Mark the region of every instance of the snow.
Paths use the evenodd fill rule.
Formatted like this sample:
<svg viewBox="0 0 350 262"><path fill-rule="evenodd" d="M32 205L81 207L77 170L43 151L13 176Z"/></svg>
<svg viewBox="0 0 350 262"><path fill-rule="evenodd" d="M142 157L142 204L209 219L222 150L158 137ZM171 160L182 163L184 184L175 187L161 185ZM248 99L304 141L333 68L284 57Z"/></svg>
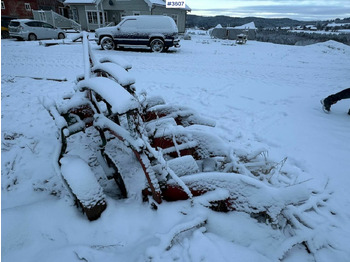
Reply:
<svg viewBox="0 0 350 262"><path fill-rule="evenodd" d="M64 3L65 4L94 4L100 2L97 0L65 0Z"/></svg>
<svg viewBox="0 0 350 262"><path fill-rule="evenodd" d="M76 87L82 90L88 88L93 90L100 95L105 98L112 108L112 113L122 114L134 109L138 108L139 104L137 100L131 95L121 86L117 83L107 78L101 77L96 77L86 80L80 81Z"/></svg>
<svg viewBox="0 0 350 262"><path fill-rule="evenodd" d="M257 29L254 22L252 22L239 26L235 26L234 29Z"/></svg>
<svg viewBox="0 0 350 262"><path fill-rule="evenodd" d="M336 23L335 22L327 24L327 27L334 27L349 26L350 24L350 23Z"/></svg>
<svg viewBox="0 0 350 262"><path fill-rule="evenodd" d="M116 79L116 80L121 86L125 86L134 84L135 83L135 79L126 71L119 65L118 64L105 62L106 63L99 63L91 69L93 70L91 71L99 71L101 70L107 72Z"/></svg>
<svg viewBox="0 0 350 262"><path fill-rule="evenodd" d="M350 141L349 100L343 100L332 106L330 115L321 110L320 99L348 87L350 82L349 65L350 47L333 41L307 46L287 46L250 41L245 45L227 45L227 40L210 39L209 35L193 35L191 41L182 41L180 49L172 49L167 53L153 53L139 50L103 51L92 42L92 49L98 59L103 57L122 58L133 65L131 71L136 81L135 87L138 93L147 92L149 96L162 96L167 103L194 108L199 114L216 122L215 128L208 128L224 142L225 150L232 147L235 154L252 158L264 151L268 151L268 158L281 162L281 169L295 176L297 184L292 187L275 187L264 181L258 183L254 178L233 174L230 178L221 173L201 173L197 175L179 177L184 181L211 181L207 186L222 185L237 186L242 209L250 208L246 199L262 208L268 204L272 204L271 214L277 214L282 202L296 202L309 197L315 201L288 207L284 212L315 225L314 229L300 225L293 236L272 227L269 223L259 222L244 212L217 213L206 207L209 200L226 198L228 191L224 189L211 192L190 201L163 202L155 212L148 203L143 203L139 192L133 192L128 199L118 199L113 196L113 189L106 193L107 208L98 220L91 222L75 207L56 173L57 158L57 126L43 105L54 107L52 101L74 91L76 76L84 72L82 44L78 43L45 47L37 42L18 41L7 39L1 41L2 88L2 159L1 163L2 261L237 261L349 261L350 209L350 196L348 188L350 184ZM92 171L98 171L94 161L96 157L86 145L86 136L95 137L88 129L85 134L77 134L69 153L80 157L88 162ZM119 161L127 164L129 183L137 179L130 189L143 187L138 177L142 177L140 166L131 166L124 155ZM102 116L95 115L95 121L102 126L108 125L118 133L122 131ZM306 239L311 242L314 255L308 254L301 242ZM193 135L206 131L191 125ZM320 193L314 198L310 191L315 189Z"/></svg>
<svg viewBox="0 0 350 262"><path fill-rule="evenodd" d="M164 0L145 0L145 1L151 9L153 5L157 5L164 6L165 8L166 4L166 1ZM191 11L191 8L186 4L185 3L185 8L183 8L187 11Z"/></svg>
<svg viewBox="0 0 350 262"><path fill-rule="evenodd" d="M127 61L121 57L103 57L99 59L99 61L100 63L111 62L121 66L122 67L127 70L131 69L132 67L132 65Z"/></svg>
<svg viewBox="0 0 350 262"><path fill-rule="evenodd" d="M99 200L103 199L103 192L101 187L98 183L96 179L94 174L86 162L77 156L72 156L65 156L60 160L61 166L61 170L62 174L73 191L81 201L82 204L86 207L93 207Z"/></svg>

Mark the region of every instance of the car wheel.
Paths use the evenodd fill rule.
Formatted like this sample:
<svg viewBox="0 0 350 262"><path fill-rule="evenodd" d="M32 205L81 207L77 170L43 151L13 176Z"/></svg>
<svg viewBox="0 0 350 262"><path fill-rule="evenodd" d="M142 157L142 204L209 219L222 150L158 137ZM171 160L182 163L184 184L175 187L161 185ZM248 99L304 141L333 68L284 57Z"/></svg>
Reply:
<svg viewBox="0 0 350 262"><path fill-rule="evenodd" d="M37 36L35 34L31 33L30 35L29 33L28 39L29 41L33 41L37 40Z"/></svg>
<svg viewBox="0 0 350 262"><path fill-rule="evenodd" d="M59 33L58 35L58 39L64 39L65 37L66 36L62 33Z"/></svg>
<svg viewBox="0 0 350 262"><path fill-rule="evenodd" d="M111 50L115 49L115 45L113 39L110 37L103 37L101 41L101 45L102 49L107 50Z"/></svg>
<svg viewBox="0 0 350 262"><path fill-rule="evenodd" d="M162 52L164 49L164 42L160 39L153 39L150 44L151 50L154 52Z"/></svg>

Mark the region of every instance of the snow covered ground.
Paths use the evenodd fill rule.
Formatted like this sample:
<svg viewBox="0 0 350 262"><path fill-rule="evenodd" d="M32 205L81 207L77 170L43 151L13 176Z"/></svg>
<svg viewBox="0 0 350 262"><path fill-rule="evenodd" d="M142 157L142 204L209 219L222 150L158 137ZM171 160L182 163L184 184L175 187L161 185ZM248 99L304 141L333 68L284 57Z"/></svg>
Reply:
<svg viewBox="0 0 350 262"><path fill-rule="evenodd" d="M238 261L350 261L350 192L350 116L346 114L350 107L350 100L343 100L334 105L330 114L326 114L321 110L320 100L328 95L350 87L350 47L333 41L307 46L288 46L249 41L244 45L234 45L234 41L214 40L205 35L192 35L192 41L181 41L181 49L172 49L167 53L153 53L141 50L103 51L93 42L92 47L96 56L121 56L133 65L131 72L135 78L137 91L145 90L149 95L161 95L169 103L184 105L194 108L200 113L216 121L215 132L234 148L252 152L260 148L267 148L270 157L278 162L287 157L286 167L298 170L300 181L308 180L317 187L327 185L327 189L333 193L327 202L327 207L334 216L327 231L320 231L313 241L321 244L316 254L308 254L302 245L293 246L284 256L280 247L288 244L288 238L268 224L261 223L242 212L218 213L197 205L192 208L189 201L163 203L156 212L137 197L119 200L109 196L107 209L97 221L91 222L73 206L72 200L67 196L55 171L54 157L57 128L49 115L40 102L40 97L46 96L59 99L66 93L73 92L75 77L84 71L82 47L79 43L45 47L37 42L26 42L7 39L1 41L1 160L2 262L27 261ZM207 224L176 236L169 249L169 235L191 225L201 224L205 219ZM321 248L324 242L332 243L327 247Z"/></svg>

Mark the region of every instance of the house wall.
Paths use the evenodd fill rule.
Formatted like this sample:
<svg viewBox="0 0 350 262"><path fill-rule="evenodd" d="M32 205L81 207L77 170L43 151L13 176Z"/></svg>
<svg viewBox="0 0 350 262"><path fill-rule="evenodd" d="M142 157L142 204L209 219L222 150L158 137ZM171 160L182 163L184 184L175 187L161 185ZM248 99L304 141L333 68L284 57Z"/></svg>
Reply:
<svg viewBox="0 0 350 262"><path fill-rule="evenodd" d="M81 24L82 30L94 30L97 28L90 29L87 20L87 16L86 11L89 10L97 10L93 7L95 6L89 6L80 5L76 6L76 7L79 19L79 23Z"/></svg>
<svg viewBox="0 0 350 262"><path fill-rule="evenodd" d="M38 6L38 10L51 10L57 13L59 13L59 7L63 7L63 4L57 0L37 0Z"/></svg>
<svg viewBox="0 0 350 262"><path fill-rule="evenodd" d="M180 34L185 32L186 12L185 10L169 8L157 6L152 11L152 15L169 15L167 16L176 15L177 17L177 26Z"/></svg>
<svg viewBox="0 0 350 262"><path fill-rule="evenodd" d="M1 10L1 15L4 15L14 17L21 19L27 18L31 18L33 17L32 13L32 9L37 10L38 8L37 0L15 0L17 1L11 0L2 0L6 8ZM30 10L26 10L25 5L26 3L30 4L31 9Z"/></svg>
<svg viewBox="0 0 350 262"><path fill-rule="evenodd" d="M178 9L173 9L157 6L151 9L144 0L104 0L102 3L102 9L100 4L98 7L99 11L103 10L107 13L106 22L107 24L111 22L118 24L121 20L122 16L127 16L134 15L136 11L140 15L169 15L167 16L176 15L177 17L177 23L180 34L181 33L185 32L185 25L186 11ZM71 9L76 8L79 18L78 22L82 25L82 30L94 30L98 28L97 23L96 25L88 24L87 11L97 11L97 10L95 5L70 5Z"/></svg>
<svg viewBox="0 0 350 262"><path fill-rule="evenodd" d="M214 28L211 34L214 38L225 39L235 40L239 34L244 33L242 34L247 34L248 41L249 40L255 40L256 38L256 30L250 29L249 29L247 33L247 30L240 29L236 29L218 28Z"/></svg>
<svg viewBox="0 0 350 262"><path fill-rule="evenodd" d="M150 13L149 7L144 0L104 0L103 3L103 9L106 10L112 10L119 11L124 15L126 16L133 15L133 11L141 12L140 13L140 15L149 15ZM110 6L110 2L114 4Z"/></svg>

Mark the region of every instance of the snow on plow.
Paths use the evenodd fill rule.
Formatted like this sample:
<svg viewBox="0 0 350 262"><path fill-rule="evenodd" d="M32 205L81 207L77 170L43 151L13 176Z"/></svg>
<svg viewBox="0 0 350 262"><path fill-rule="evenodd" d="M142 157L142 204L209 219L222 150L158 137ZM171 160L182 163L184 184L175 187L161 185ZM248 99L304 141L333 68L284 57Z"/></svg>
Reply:
<svg viewBox="0 0 350 262"><path fill-rule="evenodd" d="M149 201L154 209L164 201L188 200L216 211L227 212L244 212L261 222L270 224L274 229L283 231L291 240L282 247L281 256L296 244L304 244L309 252L315 252L319 249L332 245L326 241L315 240L315 235L328 226L334 214L327 207L327 201L331 194L326 189L320 190L314 188L307 182L297 182L298 174L282 171L285 160L278 163L270 160L264 149L249 154L241 150L236 150L215 134L215 122L200 115L189 107L168 105L161 97L151 97L136 94L135 80L129 76L130 65L122 59L95 59L87 41L83 39L86 61L90 61L89 66L85 66L86 74L77 78L75 93L68 98L56 102L46 98L42 102L54 120L59 130L58 140L60 143L57 158L60 175L68 190L90 220L97 220L107 207L105 181L114 180L119 192L113 197L124 198L140 193L145 201ZM78 146L82 146L89 151L93 150L94 157L77 156L73 150ZM93 173L97 170L103 170L105 177ZM138 174L138 170L142 171L142 178ZM80 139L73 139L78 134ZM80 140L87 144L81 145Z"/></svg>

